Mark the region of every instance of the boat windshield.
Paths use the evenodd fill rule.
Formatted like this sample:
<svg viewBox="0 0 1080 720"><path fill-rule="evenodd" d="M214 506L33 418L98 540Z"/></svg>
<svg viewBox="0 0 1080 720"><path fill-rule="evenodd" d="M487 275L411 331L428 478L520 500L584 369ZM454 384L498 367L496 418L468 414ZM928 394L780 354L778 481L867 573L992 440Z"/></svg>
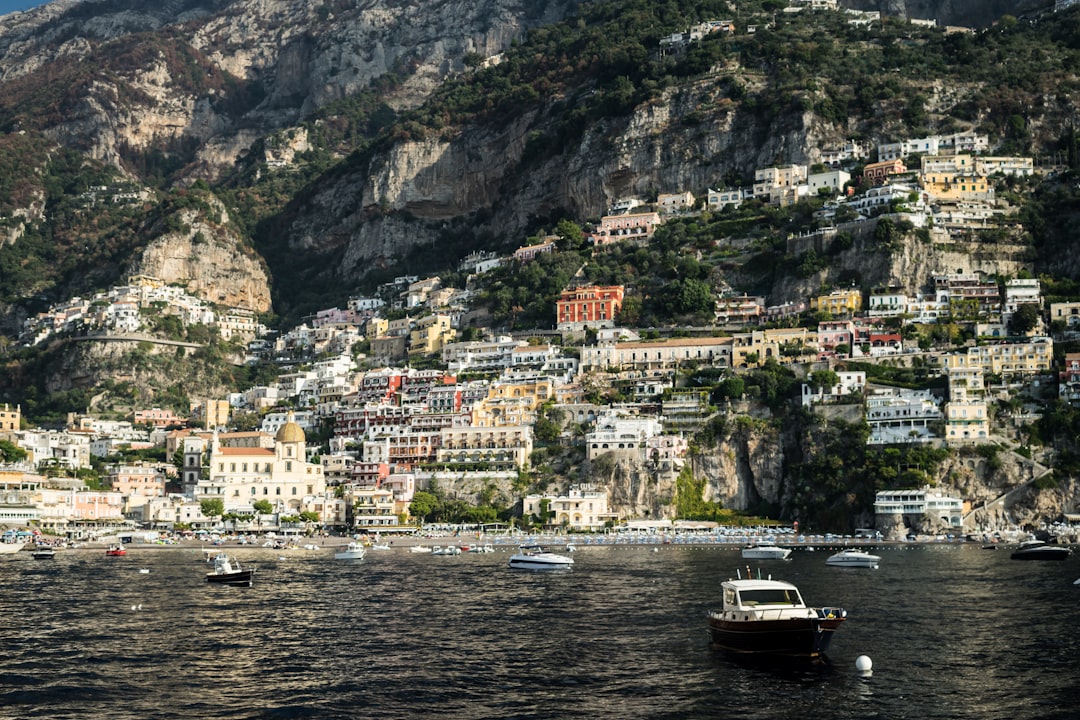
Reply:
<svg viewBox="0 0 1080 720"><path fill-rule="evenodd" d="M792 589L763 589L761 590L743 590L740 594L741 603L745 606L776 605L793 605L802 603L797 591Z"/></svg>

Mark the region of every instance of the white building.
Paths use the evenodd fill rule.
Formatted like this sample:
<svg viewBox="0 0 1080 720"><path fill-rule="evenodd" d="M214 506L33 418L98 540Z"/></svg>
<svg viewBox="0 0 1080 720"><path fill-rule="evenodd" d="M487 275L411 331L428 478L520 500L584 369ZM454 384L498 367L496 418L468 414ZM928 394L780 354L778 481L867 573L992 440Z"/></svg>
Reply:
<svg viewBox="0 0 1080 720"><path fill-rule="evenodd" d="M955 367L948 370L949 400L946 404L946 442L951 445L987 442L989 435L989 424L982 367Z"/></svg>
<svg viewBox="0 0 1080 720"><path fill-rule="evenodd" d="M874 506L875 514L881 516L903 515L912 520L917 521L928 515L952 527L958 528L962 527L964 504L961 499L952 497L940 491L927 487L917 490L895 490L879 491L876 495Z"/></svg>
<svg viewBox="0 0 1080 720"><path fill-rule="evenodd" d="M650 438L661 434L663 429L659 420L654 417L623 416L611 413L598 417L594 429L586 434L585 438L587 459L591 460L602 455L618 451L630 452L637 455L643 460L647 459L647 443Z"/></svg>
<svg viewBox="0 0 1080 720"><path fill-rule="evenodd" d="M930 391L889 388L875 390L866 398L866 419L871 431L867 444L899 444L929 441L936 436L932 426L941 423L944 417L939 401Z"/></svg>
<svg viewBox="0 0 1080 720"><path fill-rule="evenodd" d="M813 404L831 403L855 393L863 393L866 387L866 371L845 371L836 373L839 381L833 386L828 388L823 387L815 388L809 383L802 383L802 403L803 407L809 407Z"/></svg>

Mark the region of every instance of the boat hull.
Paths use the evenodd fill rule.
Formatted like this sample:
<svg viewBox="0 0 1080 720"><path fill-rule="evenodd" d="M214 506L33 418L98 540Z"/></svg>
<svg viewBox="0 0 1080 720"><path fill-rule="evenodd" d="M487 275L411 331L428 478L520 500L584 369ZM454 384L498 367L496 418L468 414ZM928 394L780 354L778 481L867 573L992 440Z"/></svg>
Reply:
<svg viewBox="0 0 1080 720"><path fill-rule="evenodd" d="M572 561L568 562L545 560L539 560L532 558L519 558L515 557L510 559L508 567L516 569L545 570L570 569L573 565Z"/></svg>
<svg viewBox="0 0 1080 720"><path fill-rule="evenodd" d="M752 560L783 560L788 558L791 553L790 549L783 548L767 549L756 549L744 548L742 551L742 558Z"/></svg>
<svg viewBox="0 0 1080 720"><path fill-rule="evenodd" d="M1064 560L1070 556L1071 552L1068 548L1060 547L1042 547L1033 549L1022 549L1013 552L1010 557L1015 560L1055 560L1060 561Z"/></svg>
<svg viewBox="0 0 1080 720"><path fill-rule="evenodd" d="M209 583L237 586L251 587L253 579L254 570L241 570L227 573L211 573L206 576Z"/></svg>
<svg viewBox="0 0 1080 720"><path fill-rule="evenodd" d="M7 554L13 554L22 550L25 544L21 542L13 543L8 543L0 543L0 555Z"/></svg>
<svg viewBox="0 0 1080 720"><path fill-rule="evenodd" d="M720 619L714 615L709 616L709 633L713 645L729 652L748 655L769 655L796 658L816 659L827 651L835 631L845 619L841 617L829 618L808 618L781 620L745 621L733 621Z"/></svg>

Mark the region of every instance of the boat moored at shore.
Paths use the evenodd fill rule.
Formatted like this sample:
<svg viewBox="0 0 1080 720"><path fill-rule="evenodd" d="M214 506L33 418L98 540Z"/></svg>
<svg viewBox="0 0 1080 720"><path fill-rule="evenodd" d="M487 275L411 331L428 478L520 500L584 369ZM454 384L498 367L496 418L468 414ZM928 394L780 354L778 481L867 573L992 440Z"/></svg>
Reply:
<svg viewBox="0 0 1080 720"><path fill-rule="evenodd" d="M708 626L711 642L719 648L735 653L754 655L772 655L811 660L820 658L828 648L834 632L846 619L846 611L835 607L813 608L806 606L796 586L789 582L769 579L735 579L722 582L722 604L720 609L709 611Z"/></svg>

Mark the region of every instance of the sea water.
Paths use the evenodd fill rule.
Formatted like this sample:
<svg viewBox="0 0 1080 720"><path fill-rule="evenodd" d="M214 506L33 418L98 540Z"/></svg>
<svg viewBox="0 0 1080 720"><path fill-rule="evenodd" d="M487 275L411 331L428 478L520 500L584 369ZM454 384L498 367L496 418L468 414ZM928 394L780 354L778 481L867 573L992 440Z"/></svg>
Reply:
<svg viewBox="0 0 1080 720"><path fill-rule="evenodd" d="M1080 586L1080 561L1020 562L972 543L874 547L882 559L878 570L826 567L826 549L796 551L788 561L757 561L750 571L795 582L810 605L844 606L849 618L834 638L827 663L811 666L742 661L709 646L705 613L718 603L719 583L747 569L736 547L580 546L572 571L519 571L506 567L511 550L446 557L412 554L399 547L355 561L333 560L332 551L238 550L240 561L258 566L253 588L208 586L199 549L131 549L125 558L109 558L94 550L61 551L53 561L34 560L26 553L0 558L0 718L238 718L740 718L881 718L891 720L1076 718L1080 691ZM874 662L869 676L854 668L861 654Z"/></svg>

